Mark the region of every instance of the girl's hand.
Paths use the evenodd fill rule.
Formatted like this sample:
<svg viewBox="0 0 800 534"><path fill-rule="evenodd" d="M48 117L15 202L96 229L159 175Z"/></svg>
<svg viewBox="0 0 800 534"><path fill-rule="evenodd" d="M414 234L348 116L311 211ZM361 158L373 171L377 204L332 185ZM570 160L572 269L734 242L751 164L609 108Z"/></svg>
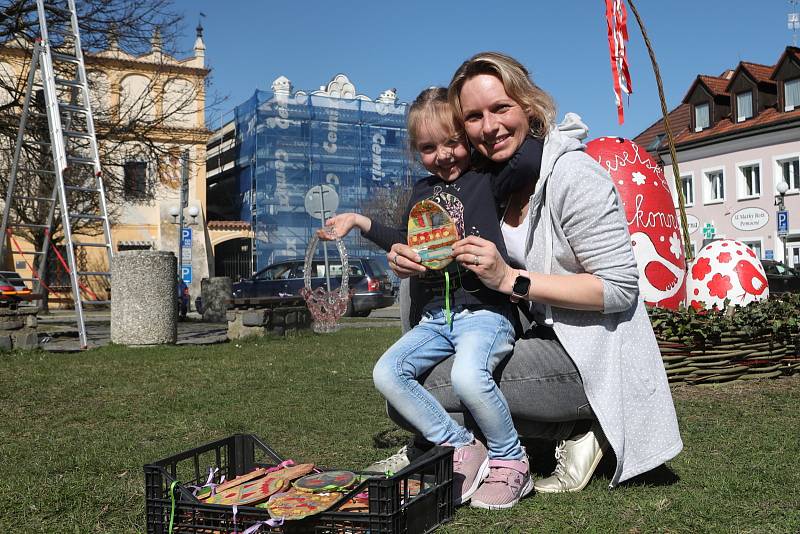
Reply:
<svg viewBox="0 0 800 534"><path fill-rule="evenodd" d="M345 237L354 227L358 227L363 231L368 231L371 227L371 220L368 218L356 213L343 213L332 217L325 221L325 228L317 229L316 234L322 240L329 241Z"/></svg>
<svg viewBox="0 0 800 534"><path fill-rule="evenodd" d="M470 236L453 244L452 255L458 263L467 269L475 273L488 288L508 293L507 282L511 269L501 256L493 242L476 236Z"/></svg>
<svg viewBox="0 0 800 534"><path fill-rule="evenodd" d="M425 266L420 264L420 257L410 246L400 243L395 243L387 254L388 263L393 272L400 278L407 278L411 276L415 276L427 270Z"/></svg>

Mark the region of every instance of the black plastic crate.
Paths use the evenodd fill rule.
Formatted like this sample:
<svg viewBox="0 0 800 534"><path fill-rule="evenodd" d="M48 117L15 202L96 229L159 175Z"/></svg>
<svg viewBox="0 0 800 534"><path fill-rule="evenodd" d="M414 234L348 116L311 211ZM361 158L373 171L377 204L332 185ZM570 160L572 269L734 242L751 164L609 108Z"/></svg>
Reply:
<svg viewBox="0 0 800 534"><path fill-rule="evenodd" d="M251 526L271 519L266 509L238 505L235 519L232 506L203 504L192 495L191 486L200 486L205 483L210 468L220 469L217 476L224 475L229 480L258 468L277 465L284 460L258 437L251 434L237 434L144 466L147 534L169 534L171 518L174 533L199 534L227 534L242 531ZM452 490L452 447L435 447L406 468L390 477L378 477L366 479L327 511L302 520L288 521L279 527L260 526L259 533L370 534L411 534L431 532L439 525L452 519L454 509ZM338 511L338 507L352 496L368 491L369 513ZM419 494L409 497L409 480L419 481L422 485ZM169 494L174 481L174 500Z"/></svg>

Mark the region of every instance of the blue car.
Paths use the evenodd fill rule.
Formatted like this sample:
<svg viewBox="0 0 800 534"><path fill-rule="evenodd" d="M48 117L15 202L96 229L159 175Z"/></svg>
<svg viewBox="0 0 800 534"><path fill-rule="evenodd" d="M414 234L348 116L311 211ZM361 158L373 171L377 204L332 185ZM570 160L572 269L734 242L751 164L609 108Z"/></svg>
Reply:
<svg viewBox="0 0 800 534"><path fill-rule="evenodd" d="M352 296L345 316L367 317L372 310L390 306L395 302L397 286L393 283L381 261L375 258L348 257L349 272L348 281ZM304 285L304 259L295 259L275 263L259 271L249 278L233 283L233 299L253 299L278 296L297 296ZM313 260L311 282L312 288L324 287L326 283L324 258ZM342 265L337 257L329 260L331 290L341 286Z"/></svg>

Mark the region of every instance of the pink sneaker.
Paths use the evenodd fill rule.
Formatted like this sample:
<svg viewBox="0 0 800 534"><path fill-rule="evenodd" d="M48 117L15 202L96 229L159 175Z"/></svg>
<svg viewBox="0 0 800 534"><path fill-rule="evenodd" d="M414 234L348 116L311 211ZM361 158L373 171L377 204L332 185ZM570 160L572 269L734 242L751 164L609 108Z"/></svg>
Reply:
<svg viewBox="0 0 800 534"><path fill-rule="evenodd" d="M533 489L533 483L530 474L527 456L520 460L489 460L489 467L490 471L487 478L473 496L470 506L492 510L512 508L523 497L530 493Z"/></svg>
<svg viewBox="0 0 800 534"><path fill-rule="evenodd" d="M476 438L471 444L458 448L454 451L453 462L453 492L455 505L459 505L467 502L480 485L489 472L489 460L486 447Z"/></svg>

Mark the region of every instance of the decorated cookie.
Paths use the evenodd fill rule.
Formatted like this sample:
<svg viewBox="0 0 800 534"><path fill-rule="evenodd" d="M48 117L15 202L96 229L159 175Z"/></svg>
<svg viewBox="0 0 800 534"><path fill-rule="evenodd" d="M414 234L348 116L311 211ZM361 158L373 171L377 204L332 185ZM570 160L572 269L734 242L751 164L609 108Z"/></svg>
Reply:
<svg viewBox="0 0 800 534"><path fill-rule="evenodd" d="M452 244L460 238L456 225L448 212L439 204L430 199L425 199L415 204L410 211L408 226L408 245L416 251L422 258L420 262L428 268L436 270L441 269L448 265L451 261Z"/></svg>
<svg viewBox="0 0 800 534"><path fill-rule="evenodd" d="M686 269L681 227L669 185L662 169L645 150L629 140L616 137L602 137L587 143L586 152L600 163L609 173L618 192L625 211L631 242L638 266L640 291L647 304L676 309L686 298Z"/></svg>
<svg viewBox="0 0 800 534"><path fill-rule="evenodd" d="M253 504L263 502L272 495L290 488L292 480L304 476L313 470L315 464L301 464L282 468L268 473L261 478L246 482L228 490L219 492L205 501L207 504L242 505Z"/></svg>
<svg viewBox="0 0 800 534"><path fill-rule="evenodd" d="M305 476L293 482L293 486L299 491L316 492L342 491L353 486L359 479L355 474L349 471L329 471Z"/></svg>
<svg viewBox="0 0 800 534"><path fill-rule="evenodd" d="M726 298L734 305L746 305L755 301L767 299L769 294L768 283L765 272L755 252L739 241L728 239L721 239L710 243L701 249L690 267L687 284L687 304L697 309L718 307L723 308Z"/></svg>
<svg viewBox="0 0 800 534"><path fill-rule="evenodd" d="M281 518L285 520L298 520L318 513L326 510L344 495L338 492L315 493L300 491L292 489L284 493L273 495L267 503L258 506L267 509L271 517L276 519Z"/></svg>

